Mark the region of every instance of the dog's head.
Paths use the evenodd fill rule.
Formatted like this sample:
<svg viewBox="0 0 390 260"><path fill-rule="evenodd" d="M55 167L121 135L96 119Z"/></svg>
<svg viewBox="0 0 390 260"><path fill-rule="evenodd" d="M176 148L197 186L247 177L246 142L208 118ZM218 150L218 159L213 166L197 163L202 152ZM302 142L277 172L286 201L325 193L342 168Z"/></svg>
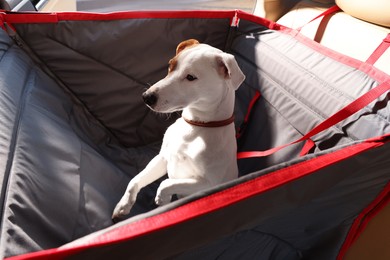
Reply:
<svg viewBox="0 0 390 260"><path fill-rule="evenodd" d="M205 44L201 44L196 40L191 39L180 43L177 47L176 52L176 56L169 61L169 67L167 76L155 84L143 94L144 101L149 107L158 112L172 112L181 110L187 107L207 109L208 107L220 103L223 98L237 90L245 78L236 61L233 55L225 53L220 50Z"/></svg>

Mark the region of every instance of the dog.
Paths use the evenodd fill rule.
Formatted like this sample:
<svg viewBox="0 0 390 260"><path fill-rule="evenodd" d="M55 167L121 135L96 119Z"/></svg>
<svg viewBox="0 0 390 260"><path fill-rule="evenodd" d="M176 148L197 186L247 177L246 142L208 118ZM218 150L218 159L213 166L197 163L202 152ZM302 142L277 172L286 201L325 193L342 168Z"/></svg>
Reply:
<svg viewBox="0 0 390 260"><path fill-rule="evenodd" d="M140 189L168 173L168 178L159 185L155 199L155 203L160 206L169 203L173 194L180 198L196 192L234 179L238 177L238 170L236 156L237 149L233 116L234 108L235 92L244 81L245 77L233 56L209 45L200 43L196 40L190 39L179 44L176 49L176 56L169 61L169 67L167 76L149 88L142 96L145 104L157 113L169 113L182 110L182 116L166 130L160 152L144 169L130 181L123 196L114 209L112 217L114 221L121 219L129 213Z"/></svg>

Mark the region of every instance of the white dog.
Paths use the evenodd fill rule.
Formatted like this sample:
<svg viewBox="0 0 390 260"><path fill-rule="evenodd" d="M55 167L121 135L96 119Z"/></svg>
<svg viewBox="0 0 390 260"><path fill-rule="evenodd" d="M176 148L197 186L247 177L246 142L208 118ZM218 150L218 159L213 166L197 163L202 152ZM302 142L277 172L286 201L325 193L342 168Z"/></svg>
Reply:
<svg viewBox="0 0 390 260"><path fill-rule="evenodd" d="M160 184L155 199L156 205L163 205L170 202L172 195L176 194L179 198L233 179L237 178L238 174L236 155L236 144L233 112L234 108L235 92L244 80L245 76L238 66L233 55L225 53L215 48L192 39L182 42L177 46L176 55L169 63L168 75L148 89L143 95L144 102L153 110L162 113L168 113L183 110L182 117L169 127L164 136L160 153L136 176L129 183L125 193L113 211L113 219L117 220L128 214L136 200L137 195L140 189L168 173L168 178Z"/></svg>

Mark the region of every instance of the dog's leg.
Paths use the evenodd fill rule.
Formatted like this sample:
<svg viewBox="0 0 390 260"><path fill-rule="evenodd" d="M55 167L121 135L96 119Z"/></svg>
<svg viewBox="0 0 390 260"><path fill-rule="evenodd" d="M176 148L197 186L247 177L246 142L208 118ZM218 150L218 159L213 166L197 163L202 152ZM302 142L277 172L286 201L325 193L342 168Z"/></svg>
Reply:
<svg viewBox="0 0 390 260"><path fill-rule="evenodd" d="M137 195L140 190L147 185L151 183L161 177L165 175L167 171L167 164L165 159L159 154L151 160L144 170L134 177L129 183L125 192L123 196L119 202L116 206L113 212L112 219L114 220L118 220L122 218L129 213L136 200Z"/></svg>
<svg viewBox="0 0 390 260"><path fill-rule="evenodd" d="M160 206L167 204L171 201L172 195L176 194L177 195L186 196L194 193L200 190L207 189L205 188L209 187L208 182L197 179L165 179L160 185L157 191L157 194L155 200L156 204Z"/></svg>

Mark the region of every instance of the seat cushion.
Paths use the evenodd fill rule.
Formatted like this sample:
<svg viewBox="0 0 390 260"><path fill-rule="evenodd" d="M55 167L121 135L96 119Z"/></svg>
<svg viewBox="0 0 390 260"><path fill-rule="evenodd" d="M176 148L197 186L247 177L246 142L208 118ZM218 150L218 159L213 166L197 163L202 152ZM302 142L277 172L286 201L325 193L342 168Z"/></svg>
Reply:
<svg viewBox="0 0 390 260"><path fill-rule="evenodd" d="M300 1L293 9L278 20L280 24L295 28L305 25L301 31L304 35L319 42L323 45L341 53L364 62L379 45L390 31L390 29L358 19L344 12L339 12L329 17L322 19L318 19L306 25L312 19L328 8L328 5L323 5L310 1ZM390 50L389 48L375 64L375 66L386 73L390 74Z"/></svg>

